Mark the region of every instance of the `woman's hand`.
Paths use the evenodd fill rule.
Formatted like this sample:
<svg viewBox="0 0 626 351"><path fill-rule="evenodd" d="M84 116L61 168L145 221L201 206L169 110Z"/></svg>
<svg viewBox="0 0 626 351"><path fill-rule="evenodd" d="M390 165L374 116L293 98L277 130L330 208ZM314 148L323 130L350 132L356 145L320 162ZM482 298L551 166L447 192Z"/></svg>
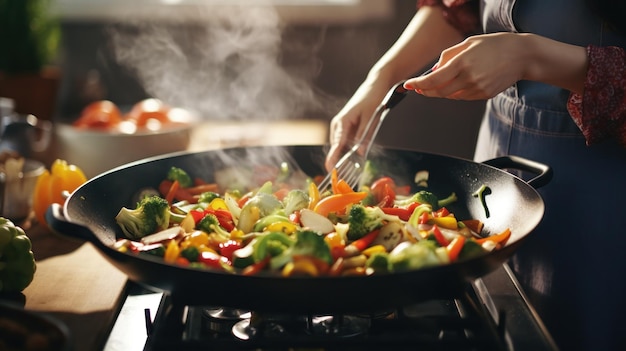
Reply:
<svg viewBox="0 0 626 351"><path fill-rule="evenodd" d="M328 171L332 170L335 164L343 155L358 140L372 115L387 93L389 88L380 81L366 81L360 86L352 97L331 121L330 126L330 141L331 147L327 156L325 166Z"/></svg>
<svg viewBox="0 0 626 351"><path fill-rule="evenodd" d="M491 98L521 79L525 68L524 49L519 46L518 34L502 33L472 36L462 42L443 51L435 67L434 72L424 77L413 78L406 81L404 87L430 97L438 97L463 100L477 100Z"/></svg>
<svg viewBox="0 0 626 351"><path fill-rule="evenodd" d="M566 44L531 34L507 33L494 33L470 37L462 42L443 51L433 73L424 77L413 78L406 81L404 87L430 97L438 97L462 100L478 100L491 98L520 80L532 80L554 85L576 92L581 92L586 72L587 60L585 48Z"/></svg>

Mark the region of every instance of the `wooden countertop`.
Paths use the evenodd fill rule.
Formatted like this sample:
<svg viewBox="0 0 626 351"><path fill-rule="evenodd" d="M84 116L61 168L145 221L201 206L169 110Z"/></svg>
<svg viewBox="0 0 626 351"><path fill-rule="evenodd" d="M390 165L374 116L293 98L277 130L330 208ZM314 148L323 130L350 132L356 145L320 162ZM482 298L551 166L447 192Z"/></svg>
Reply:
<svg viewBox="0 0 626 351"><path fill-rule="evenodd" d="M66 324L70 331L75 351L99 350L103 347L120 307L124 300L127 277L108 262L92 244L60 236L37 224L32 224L30 220L19 224L31 239L37 267L33 281L23 292L25 299L25 309L45 313Z"/></svg>

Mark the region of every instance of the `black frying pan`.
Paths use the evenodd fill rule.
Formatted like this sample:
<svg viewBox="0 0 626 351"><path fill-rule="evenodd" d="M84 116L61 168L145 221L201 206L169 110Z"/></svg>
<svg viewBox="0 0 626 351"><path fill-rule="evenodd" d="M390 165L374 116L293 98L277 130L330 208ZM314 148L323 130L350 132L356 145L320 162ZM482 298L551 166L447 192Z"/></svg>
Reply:
<svg viewBox="0 0 626 351"><path fill-rule="evenodd" d="M178 153L142 160L117 168L93 178L76 190L68 199L64 207L53 206L48 210L46 218L51 228L56 232L91 242L114 265L132 280L168 292L175 303L191 305L208 305L276 312L359 312L390 308L434 297L449 298L461 292L469 281L493 271L510 257L543 217L545 204L535 189L549 182L552 170L544 165L514 157L500 158L484 163L478 163L451 157L405 150L389 149L374 151L369 157L396 179L405 179L409 185L418 170L430 171L429 189L444 197L454 190L460 199L448 208L460 219L477 218L485 222L485 233L492 234L511 227L512 237L504 248L478 258L443 266L393 274L355 277L306 277L244 276L185 268L163 263L160 259L118 252L109 246L122 234L114 218L122 206L134 206L133 194L140 188L157 186L171 166L176 166L188 170L192 175L211 181L214 171L233 164L249 164L278 150L283 154L272 160L276 161L286 156L298 162L303 171L310 175L323 174L324 149L320 146L273 147L238 148L194 153ZM479 199L470 195L485 183L492 191L486 198L489 217ZM502 169L513 168L531 171L537 176L527 183Z"/></svg>

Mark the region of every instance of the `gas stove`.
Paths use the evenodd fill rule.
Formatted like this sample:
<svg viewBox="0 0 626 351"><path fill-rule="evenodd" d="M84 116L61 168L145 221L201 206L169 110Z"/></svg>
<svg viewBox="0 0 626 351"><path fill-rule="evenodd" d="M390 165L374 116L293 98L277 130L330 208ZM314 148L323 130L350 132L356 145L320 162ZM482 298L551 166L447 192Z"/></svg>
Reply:
<svg viewBox="0 0 626 351"><path fill-rule="evenodd" d="M212 350L423 350L557 350L556 344L525 296L507 264L492 273L467 285L466 291L451 299L431 300L383 311L365 311L361 313L341 315L298 315L265 313L212 306L182 306L174 304L170 295L151 291L134 283L129 284L128 294L105 346L104 351Z"/></svg>

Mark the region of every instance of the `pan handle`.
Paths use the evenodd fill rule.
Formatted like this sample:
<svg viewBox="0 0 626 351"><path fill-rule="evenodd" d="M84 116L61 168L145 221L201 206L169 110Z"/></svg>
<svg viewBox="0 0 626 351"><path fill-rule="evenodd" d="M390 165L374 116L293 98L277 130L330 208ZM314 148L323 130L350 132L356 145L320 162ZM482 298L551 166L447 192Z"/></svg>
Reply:
<svg viewBox="0 0 626 351"><path fill-rule="evenodd" d="M91 230L81 225L69 222L65 218L62 205L54 202L47 210L45 214L46 221L51 230L60 235L90 242L98 246L103 244L95 238L95 236Z"/></svg>
<svg viewBox="0 0 626 351"><path fill-rule="evenodd" d="M516 169L529 172L537 175L526 183L536 189L546 185L550 182L553 176L553 171L550 166L518 156L508 155L485 161L482 163L501 169Z"/></svg>

